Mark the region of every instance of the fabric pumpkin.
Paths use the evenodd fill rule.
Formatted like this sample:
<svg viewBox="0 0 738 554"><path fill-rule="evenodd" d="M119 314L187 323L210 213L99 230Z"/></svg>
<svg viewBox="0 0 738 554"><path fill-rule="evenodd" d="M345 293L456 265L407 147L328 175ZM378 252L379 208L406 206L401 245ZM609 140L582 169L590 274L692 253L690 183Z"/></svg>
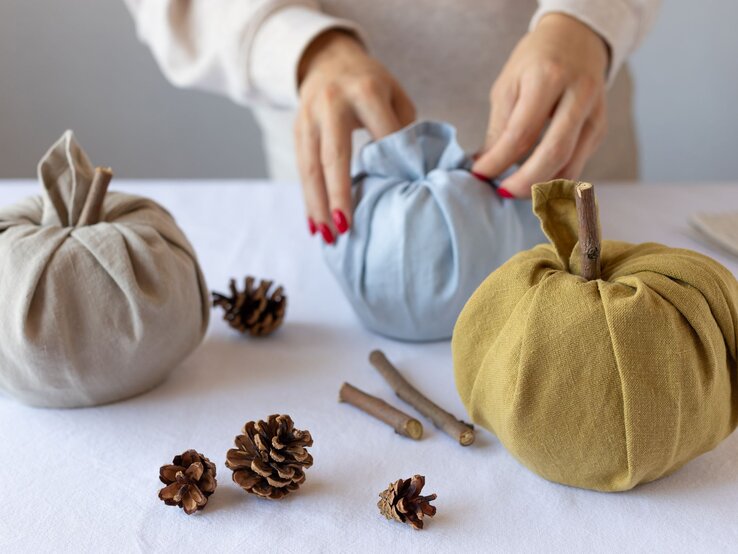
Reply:
<svg viewBox="0 0 738 554"><path fill-rule="evenodd" d="M354 217L351 231L339 237L335 245L324 245L325 259L356 312L365 325L374 331L393 338L418 341L450 338L457 317L467 299L486 276L515 253L541 242L544 238L527 202L504 200L497 196L492 185L476 178L468 171L471 162L456 141L455 130L450 125L436 122L420 122L365 146L354 162Z"/></svg>
<svg viewBox="0 0 738 554"><path fill-rule="evenodd" d="M51 407L80 407L116 401L145 391L160 383L201 341L208 325L209 309L207 288L193 249L169 213L149 199L118 193L106 194L99 224L76 226L91 187L93 167L69 131L49 151L39 165L39 178L44 188L43 195L0 210L0 359L0 390L28 404Z"/></svg>
<svg viewBox="0 0 738 554"><path fill-rule="evenodd" d="M622 491L669 474L697 456L716 447L735 427L738 420L738 379L736 364L738 285L734 276L716 261L698 253L652 243L636 244L604 240L601 247L602 279L587 281L578 276L580 267L574 187L576 183L561 180L533 187L533 208L551 242L516 255L486 279L465 306L454 329L452 347L457 389L474 422L494 432L507 449L527 467L551 481L601 491Z"/></svg>

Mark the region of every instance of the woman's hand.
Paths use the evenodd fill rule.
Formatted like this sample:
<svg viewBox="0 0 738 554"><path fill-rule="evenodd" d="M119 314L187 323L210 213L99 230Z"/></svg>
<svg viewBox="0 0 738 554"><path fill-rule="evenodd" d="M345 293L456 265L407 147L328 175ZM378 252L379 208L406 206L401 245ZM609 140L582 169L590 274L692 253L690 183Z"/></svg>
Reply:
<svg viewBox="0 0 738 554"><path fill-rule="evenodd" d="M300 81L300 107L295 126L295 142L309 225L311 233L320 232L325 242L334 243L334 230L341 234L349 229L352 215L350 165L352 150L352 130L359 128L367 128L375 140L404 127L415 119L415 107L398 83L380 63L368 55L360 43L348 34L336 31L330 31L318 37L310 46L301 61L298 77Z"/></svg>
<svg viewBox="0 0 738 554"><path fill-rule="evenodd" d="M559 177L574 179L579 177L585 164L598 147L606 132L605 75L609 61L609 50L603 39L582 22L562 14L551 14L544 17L535 29L519 42L491 90L492 109L484 147L473 167L474 172L491 177L499 175L535 148L530 156L517 171L501 182L502 196L530 197L530 187L535 183Z"/></svg>

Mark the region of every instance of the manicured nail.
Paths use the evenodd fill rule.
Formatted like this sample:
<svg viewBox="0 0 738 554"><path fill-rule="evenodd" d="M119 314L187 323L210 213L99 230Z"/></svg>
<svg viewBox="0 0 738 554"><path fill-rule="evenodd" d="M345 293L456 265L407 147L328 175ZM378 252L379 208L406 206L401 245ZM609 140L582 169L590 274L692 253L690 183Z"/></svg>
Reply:
<svg viewBox="0 0 738 554"><path fill-rule="evenodd" d="M314 221L311 217L308 217L308 225L310 236L315 235L318 229Z"/></svg>
<svg viewBox="0 0 738 554"><path fill-rule="evenodd" d="M488 183L490 182L490 178L477 172L471 170L471 174L476 178L483 181Z"/></svg>
<svg viewBox="0 0 738 554"><path fill-rule="evenodd" d="M333 244L334 240L334 236L329 227L326 224L322 223L318 225L318 229L326 244Z"/></svg>
<svg viewBox="0 0 738 554"><path fill-rule="evenodd" d="M339 209L335 209L332 213L332 218L337 230L341 234L345 233L348 229L348 225L347 220L343 212Z"/></svg>
<svg viewBox="0 0 738 554"><path fill-rule="evenodd" d="M510 199L515 198L508 190L502 187L498 187L496 190L498 195L503 198L505 198Z"/></svg>

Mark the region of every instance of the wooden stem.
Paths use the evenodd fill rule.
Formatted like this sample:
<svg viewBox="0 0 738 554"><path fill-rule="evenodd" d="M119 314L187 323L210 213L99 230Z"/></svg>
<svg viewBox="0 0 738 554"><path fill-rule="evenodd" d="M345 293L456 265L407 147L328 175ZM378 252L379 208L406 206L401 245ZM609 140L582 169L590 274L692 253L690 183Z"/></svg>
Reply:
<svg viewBox="0 0 738 554"><path fill-rule="evenodd" d="M588 280L594 280L599 279L601 270L600 263L600 237L597 210L594 187L589 183L578 183L575 195L579 229L579 241L581 252L581 276Z"/></svg>
<svg viewBox="0 0 738 554"><path fill-rule="evenodd" d="M422 436L423 432L422 424L416 419L390 405L383 400L368 394L347 383L343 383L339 393L339 401L348 403L391 426L399 434L418 441Z"/></svg>
<svg viewBox="0 0 738 554"><path fill-rule="evenodd" d="M412 406L423 415L432 421L435 426L457 441L463 446L471 445L475 439L473 427L458 419L435 404L416 389L405 379L380 350L376 350L370 353L369 360L396 393L398 397Z"/></svg>
<svg viewBox="0 0 738 554"><path fill-rule="evenodd" d="M76 225L78 227L82 226L93 225L100 221L102 205L107 192L108 187L113 176L112 170L109 168L96 167L92 182L80 216Z"/></svg>

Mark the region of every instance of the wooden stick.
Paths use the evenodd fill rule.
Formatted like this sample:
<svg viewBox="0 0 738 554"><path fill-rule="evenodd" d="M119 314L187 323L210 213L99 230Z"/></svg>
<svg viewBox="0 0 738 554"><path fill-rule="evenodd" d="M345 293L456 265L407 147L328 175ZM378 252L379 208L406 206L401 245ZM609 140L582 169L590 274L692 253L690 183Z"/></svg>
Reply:
<svg viewBox="0 0 738 554"><path fill-rule="evenodd" d="M582 277L588 280L594 280L599 279L601 270L600 263L600 239L597 208L595 198L595 193L593 185L589 183L578 183L575 196L579 228L579 241L581 252Z"/></svg>
<svg viewBox="0 0 738 554"><path fill-rule="evenodd" d="M421 423L416 419L390 405L383 400L368 394L347 383L343 383L339 393L339 401L348 403L391 426L399 434L415 440L420 440L423 433L423 428Z"/></svg>
<svg viewBox="0 0 738 554"><path fill-rule="evenodd" d="M473 427L458 419L435 404L416 389L405 379L380 350L376 350L370 353L369 361L379 372L395 392L399 398L411 405L422 414L433 422L435 426L457 441L463 446L471 445L475 439Z"/></svg>
<svg viewBox="0 0 738 554"><path fill-rule="evenodd" d="M107 190L113 175L111 168L96 167L92 182L80 216L77 222L76 226L81 226L94 225L100 221L102 207Z"/></svg>

